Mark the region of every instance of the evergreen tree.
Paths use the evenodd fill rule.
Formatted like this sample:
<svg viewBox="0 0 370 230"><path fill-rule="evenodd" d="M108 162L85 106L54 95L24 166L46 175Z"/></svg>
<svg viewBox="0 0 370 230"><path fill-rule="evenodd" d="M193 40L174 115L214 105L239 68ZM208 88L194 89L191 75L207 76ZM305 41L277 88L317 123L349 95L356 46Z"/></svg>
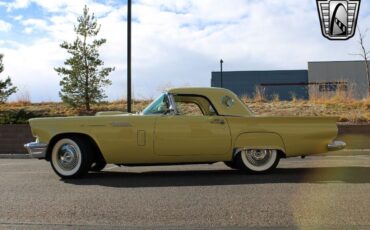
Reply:
<svg viewBox="0 0 370 230"><path fill-rule="evenodd" d="M86 110L90 111L90 105L101 102L102 99L106 98L103 87L112 84L108 77L111 72L115 70L114 68L104 67L104 62L99 57L99 53L98 48L102 45L106 43L106 39L92 39L97 36L100 30L100 25L98 25L97 20L93 14L89 14L89 10L85 4L83 11L83 15L78 17L78 25L74 27L77 37L74 42L70 43L64 41L60 46L73 56L64 61L65 67L59 67L54 69L62 79L60 82L61 90L59 94L63 101L64 102L74 107L79 107L84 106Z"/></svg>
<svg viewBox="0 0 370 230"><path fill-rule="evenodd" d="M0 80L0 103L5 103L9 96L17 91L17 88L15 87L13 87L13 85L9 76L5 79L5 81ZM0 54L0 73L2 73L4 69L3 63L2 62L3 58L3 54Z"/></svg>

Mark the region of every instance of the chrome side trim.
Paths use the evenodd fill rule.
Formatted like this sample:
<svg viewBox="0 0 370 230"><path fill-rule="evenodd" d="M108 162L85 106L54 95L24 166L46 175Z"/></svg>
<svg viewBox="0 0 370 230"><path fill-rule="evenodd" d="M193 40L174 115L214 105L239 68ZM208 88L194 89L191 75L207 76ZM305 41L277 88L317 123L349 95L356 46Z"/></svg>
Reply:
<svg viewBox="0 0 370 230"><path fill-rule="evenodd" d="M346 143L342 141L333 141L332 143L328 144L328 151L337 151L345 148L346 147Z"/></svg>
<svg viewBox="0 0 370 230"><path fill-rule="evenodd" d="M110 123L112 127L132 127L132 125L128 122L112 122Z"/></svg>
<svg viewBox="0 0 370 230"><path fill-rule="evenodd" d="M33 142L29 143L24 145L24 146L27 150L31 158L43 159L46 158L46 152L48 145L43 143Z"/></svg>

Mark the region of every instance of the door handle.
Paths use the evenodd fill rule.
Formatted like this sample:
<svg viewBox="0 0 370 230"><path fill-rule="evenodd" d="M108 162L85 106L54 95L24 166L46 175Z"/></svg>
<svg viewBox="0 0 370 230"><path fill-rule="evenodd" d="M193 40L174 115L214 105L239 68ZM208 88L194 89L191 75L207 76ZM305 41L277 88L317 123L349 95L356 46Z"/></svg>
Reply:
<svg viewBox="0 0 370 230"><path fill-rule="evenodd" d="M225 124L225 121L222 119L214 119L210 122L213 124Z"/></svg>

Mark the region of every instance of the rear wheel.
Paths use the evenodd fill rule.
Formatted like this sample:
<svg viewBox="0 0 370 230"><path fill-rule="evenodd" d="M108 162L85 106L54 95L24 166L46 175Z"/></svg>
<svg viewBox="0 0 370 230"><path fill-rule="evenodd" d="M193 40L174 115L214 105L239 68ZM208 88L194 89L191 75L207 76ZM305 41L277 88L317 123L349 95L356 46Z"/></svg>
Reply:
<svg viewBox="0 0 370 230"><path fill-rule="evenodd" d="M90 171L98 172L105 168L106 164L107 165L104 161L100 160L99 161L92 163L91 168L90 166Z"/></svg>
<svg viewBox="0 0 370 230"><path fill-rule="evenodd" d="M277 150L265 149L246 150L242 149L237 153L236 160L237 163L240 168L253 173L265 173L271 171L276 168L280 160L280 158L279 154Z"/></svg>
<svg viewBox="0 0 370 230"><path fill-rule="evenodd" d="M51 156L51 165L54 171L62 178L67 179L72 178L76 178L82 176L87 173L90 168L91 162L88 154L92 152L91 148L86 140L78 136L74 136L61 139L56 142L52 149Z"/></svg>
<svg viewBox="0 0 370 230"><path fill-rule="evenodd" d="M236 163L238 162L232 161L225 161L224 164L230 168L232 169L239 170L240 170L240 168L238 164Z"/></svg>

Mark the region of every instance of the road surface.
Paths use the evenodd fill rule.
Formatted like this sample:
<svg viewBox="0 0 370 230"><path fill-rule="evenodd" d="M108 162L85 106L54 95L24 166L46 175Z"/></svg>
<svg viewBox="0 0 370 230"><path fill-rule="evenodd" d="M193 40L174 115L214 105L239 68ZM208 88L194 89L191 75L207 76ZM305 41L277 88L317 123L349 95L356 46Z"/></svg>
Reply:
<svg viewBox="0 0 370 230"><path fill-rule="evenodd" d="M174 229L178 228L199 229L209 228L228 229L249 228L266 229L289 228L315 228L370 229L370 156L309 157L305 159L295 158L281 161L278 169L271 175L250 175L229 169L221 163L206 165L125 168L108 165L104 172L92 174L83 179L65 181L58 178L51 169L49 162L29 159L0 159L0 229L64 229L68 228L89 229L108 229L117 228L134 229L151 228Z"/></svg>

